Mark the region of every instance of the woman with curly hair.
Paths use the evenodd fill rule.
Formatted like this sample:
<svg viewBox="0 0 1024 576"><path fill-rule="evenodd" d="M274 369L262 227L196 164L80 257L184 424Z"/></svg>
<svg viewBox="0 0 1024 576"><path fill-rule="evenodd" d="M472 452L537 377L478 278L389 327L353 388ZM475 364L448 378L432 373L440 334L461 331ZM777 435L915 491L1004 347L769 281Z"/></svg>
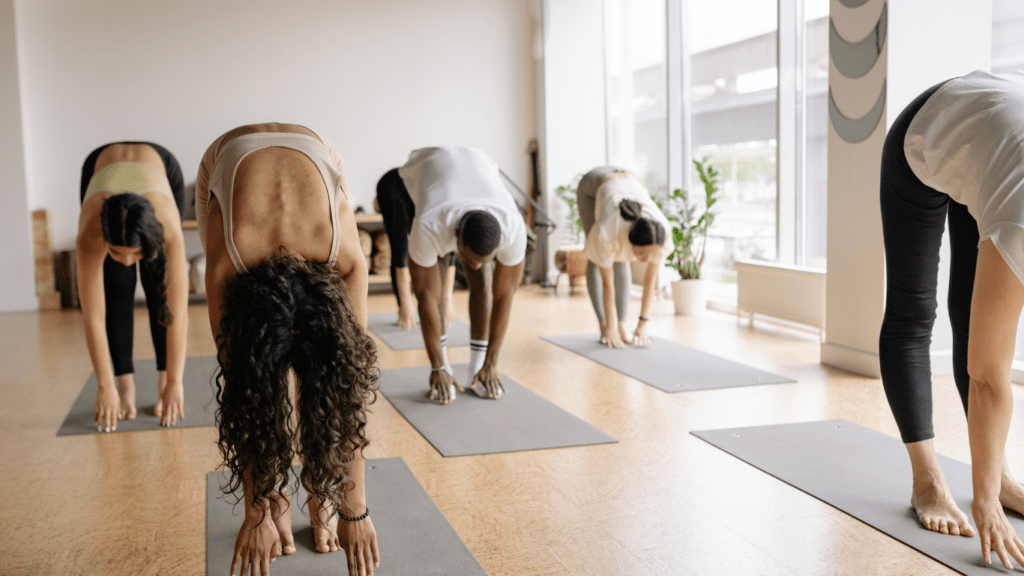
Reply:
<svg viewBox="0 0 1024 576"><path fill-rule="evenodd" d="M197 180L197 217L207 260L206 284L211 328L218 346L220 369L217 379L219 447L233 478L224 492L243 488L245 517L236 539L231 574L268 576L271 560L295 552L287 477L295 455L303 462L299 480L310 495L307 503L318 553L347 550L349 574L371 574L379 561L375 531L366 506L362 450L369 444L365 434L367 406L375 400L378 370L375 345L366 333L367 270L350 204L344 167L332 143L315 132L299 125L271 123L236 127L213 142L202 159Z"/></svg>
<svg viewBox="0 0 1024 576"><path fill-rule="evenodd" d="M115 431L118 419L134 419L136 414L132 351L137 263L149 311L150 327L157 360L159 400L153 411L162 425L169 426L184 417L182 376L184 371L187 328L188 279L181 219L184 208L184 187L181 170L174 156L158 144L142 142L122 142L103 145L92 152L84 162L81 181L81 210L76 244L77 280L81 307L84 315L87 344L99 387L95 404L95 422L100 431Z"/></svg>

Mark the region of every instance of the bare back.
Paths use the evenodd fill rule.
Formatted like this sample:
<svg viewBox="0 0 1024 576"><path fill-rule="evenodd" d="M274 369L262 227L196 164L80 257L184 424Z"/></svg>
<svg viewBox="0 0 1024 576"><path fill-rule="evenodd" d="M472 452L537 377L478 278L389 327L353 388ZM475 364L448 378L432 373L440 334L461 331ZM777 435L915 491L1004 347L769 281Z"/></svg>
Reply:
<svg viewBox="0 0 1024 576"><path fill-rule="evenodd" d="M316 164L301 151L274 146L257 149L243 157L234 173L230 215L221 213L226 203L213 194L209 196L205 223L200 222L201 233L205 227L204 245L207 257L207 293L211 303L211 325L215 335L219 333L219 299L224 283L237 273L229 255L224 235L224 217L231 217L232 239L242 264L247 268L253 267L281 248L287 253L320 262L329 262L333 238L332 212L338 224L339 237L336 267L349 284L350 291L356 296L355 307L361 311L360 319L365 317L366 264L360 248L355 221L348 199L348 185L340 159L331 144L318 137L312 130L293 124L265 123L240 127L226 133L212 144L201 164L197 185L197 210L200 209L202 189L210 190L210 178L217 153L229 142L238 137L256 133L290 133L306 135L321 141L328 149L341 177L336 206L331 206L327 186Z"/></svg>
<svg viewBox="0 0 1024 576"><path fill-rule="evenodd" d="M246 156L238 166L235 175L233 191L233 239L242 262L248 267L254 266L282 246L289 253L302 255L306 259L325 262L329 259L332 240L331 209L327 187L316 165L303 152L281 147L270 147L258 150ZM270 123L240 127L226 134L221 145L236 137L257 132L298 133L317 138L316 134L300 125ZM339 197L339 203L347 211L347 201Z"/></svg>

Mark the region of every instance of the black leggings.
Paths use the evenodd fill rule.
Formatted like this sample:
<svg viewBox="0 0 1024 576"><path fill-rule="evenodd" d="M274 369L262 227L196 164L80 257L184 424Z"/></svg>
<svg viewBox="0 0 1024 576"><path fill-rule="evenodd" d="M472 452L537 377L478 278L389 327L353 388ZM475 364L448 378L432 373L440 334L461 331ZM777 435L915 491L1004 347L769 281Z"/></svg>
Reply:
<svg viewBox="0 0 1024 576"><path fill-rule="evenodd" d="M401 306L400 293L397 286L396 269L408 267L408 237L411 232L415 211L415 207L397 168L386 172L377 183L377 199L386 233L390 242L391 256L390 264L391 284L396 298ZM455 262L455 252L448 255L448 265L453 266Z"/></svg>
<svg viewBox="0 0 1024 576"><path fill-rule="evenodd" d="M887 283L886 305L879 342L880 366L884 388L904 443L933 439L930 348L932 329L936 315L939 254L945 222L948 218L951 253L947 304L953 333L953 362L954 378L966 412L968 402L969 378L967 367L967 351L971 303L978 251L979 235L977 224L965 206L951 200L948 195L925 185L915 176L906 159L904 141L910 122L926 101L942 84L938 84L920 95L898 117L887 135L882 154L880 199L886 261Z"/></svg>
<svg viewBox="0 0 1024 576"><path fill-rule="evenodd" d="M144 261L126 267L108 256L103 263L107 339L115 376L134 373L133 359L134 297L138 265L149 314L150 330L155 350L158 371L166 371L166 327L158 323L159 311L165 301L157 297L157 285L150 265ZM150 142L122 142L132 144L146 144L154 148L161 157L180 214L184 214L184 185L182 171L175 157L163 147ZM83 164L80 199L84 198L89 183L95 171L96 162L101 152L112 144L107 144L91 152Z"/></svg>

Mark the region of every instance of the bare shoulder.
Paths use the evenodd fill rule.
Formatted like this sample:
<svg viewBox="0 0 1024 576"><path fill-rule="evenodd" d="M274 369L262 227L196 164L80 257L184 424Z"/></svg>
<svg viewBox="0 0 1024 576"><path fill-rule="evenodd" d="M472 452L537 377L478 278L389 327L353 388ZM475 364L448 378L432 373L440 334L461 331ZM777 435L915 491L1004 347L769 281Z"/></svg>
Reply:
<svg viewBox="0 0 1024 576"><path fill-rule="evenodd" d="M95 236L102 240L102 231L100 219L103 203L111 195L108 193L100 193L94 195L86 200L81 206L79 219L78 236L78 241L88 240L90 237Z"/></svg>

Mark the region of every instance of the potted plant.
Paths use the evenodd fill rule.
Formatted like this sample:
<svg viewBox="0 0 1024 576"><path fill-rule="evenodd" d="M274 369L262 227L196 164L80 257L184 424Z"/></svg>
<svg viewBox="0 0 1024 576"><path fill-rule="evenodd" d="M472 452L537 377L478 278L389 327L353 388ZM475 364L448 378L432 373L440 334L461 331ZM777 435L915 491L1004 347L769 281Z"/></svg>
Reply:
<svg viewBox="0 0 1024 576"><path fill-rule="evenodd" d="M578 209L577 200L577 187L582 175L578 174L570 184L557 187L556 192L559 198L564 201L567 206L569 211L566 218L566 226L564 232L567 243L571 245L578 245L583 243L584 232Z"/></svg>
<svg viewBox="0 0 1024 576"><path fill-rule="evenodd" d="M673 251L667 257L667 264L680 274L680 280L671 283L675 313L679 315L696 315L706 308L707 298L707 289L705 280L701 278L701 267L705 258L708 232L716 217L712 208L719 198L718 178L720 173L704 159L692 161L704 186L705 208L698 218L696 204L690 202L687 190L675 189L665 202L655 200L672 226Z"/></svg>

